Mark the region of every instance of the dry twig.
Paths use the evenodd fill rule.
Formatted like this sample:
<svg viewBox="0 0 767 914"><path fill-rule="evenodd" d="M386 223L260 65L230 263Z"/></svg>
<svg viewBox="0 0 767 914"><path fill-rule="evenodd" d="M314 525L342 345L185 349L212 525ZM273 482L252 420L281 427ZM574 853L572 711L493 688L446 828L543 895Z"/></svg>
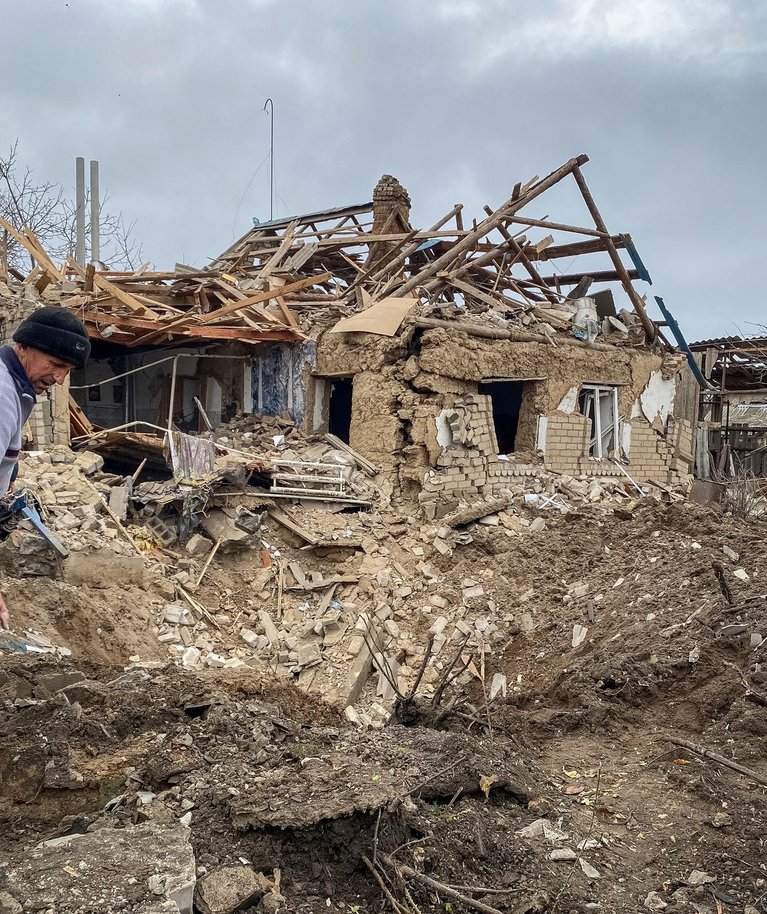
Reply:
<svg viewBox="0 0 767 914"><path fill-rule="evenodd" d="M437 892L461 902L468 907L485 914L503 914L498 909L477 901L438 881L394 860L390 856L382 854L381 858L397 872L419 882Z"/></svg>
<svg viewBox="0 0 767 914"><path fill-rule="evenodd" d="M687 749L692 752L705 758L708 758L723 766L742 774L760 785L767 787L767 778L756 771L724 757L701 745L673 737L669 737L669 741L676 745Z"/></svg>

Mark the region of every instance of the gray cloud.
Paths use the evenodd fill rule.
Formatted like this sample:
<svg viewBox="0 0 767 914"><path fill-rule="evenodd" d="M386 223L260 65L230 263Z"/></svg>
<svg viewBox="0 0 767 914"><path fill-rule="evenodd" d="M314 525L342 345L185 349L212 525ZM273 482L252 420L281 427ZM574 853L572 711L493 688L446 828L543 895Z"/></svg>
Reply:
<svg viewBox="0 0 767 914"><path fill-rule="evenodd" d="M762 320L753 278L764 236L765 97L767 24L760 0L556 0L544 7L508 0L442 0L438 3L290 0L123 0L38 0L5 8L4 71L0 116L7 139L20 138L22 155L37 174L72 185L75 155L99 158L112 206L131 220L154 262L165 267L177 259L201 263L227 246L235 235L247 230L251 216L269 216L267 168L253 176L268 151L269 120L262 108L267 95L275 99L278 209L281 215L367 199L382 172L395 173L412 192L415 222L428 225L459 201L479 217L483 203L499 204L517 181L548 172L579 151L591 155L586 176L612 230L631 232L656 282L651 291L663 295L690 337L718 335ZM545 203L547 213L587 224L587 215L572 190L564 187Z"/></svg>

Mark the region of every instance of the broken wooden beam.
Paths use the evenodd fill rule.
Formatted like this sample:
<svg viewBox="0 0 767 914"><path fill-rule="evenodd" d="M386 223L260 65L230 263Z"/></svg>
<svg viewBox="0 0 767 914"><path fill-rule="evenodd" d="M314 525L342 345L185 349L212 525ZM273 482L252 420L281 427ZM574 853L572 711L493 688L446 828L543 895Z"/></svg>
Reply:
<svg viewBox="0 0 767 914"><path fill-rule="evenodd" d="M465 509L443 518L441 522L444 526L452 528L463 526L490 515L498 513L510 507L513 503L513 496L507 496L484 501L472 505Z"/></svg>
<svg viewBox="0 0 767 914"><path fill-rule="evenodd" d="M517 342L533 342L551 345L550 338L542 334L488 327L464 322L422 317L417 317L411 323L417 327L423 329L447 329L479 338L509 340ZM593 350L615 353L616 347L608 344L595 342L590 344L574 337L570 337L564 334L559 334L556 338L557 345L562 344L576 346Z"/></svg>
<svg viewBox="0 0 767 914"><path fill-rule="evenodd" d="M557 183L580 166L589 160L584 154L572 159L521 194L518 198L509 200L504 204L491 216L481 222L474 231L470 232L446 253L436 259L398 289L398 295L403 295L424 284L424 279L433 277L439 272L447 268L460 255L468 252L480 240L500 225L518 210Z"/></svg>
<svg viewBox="0 0 767 914"><path fill-rule="evenodd" d="M654 342L658 334L655 325L646 312L641 297L634 288L626 269L609 235L605 224L578 165L573 170L573 175L597 229L605 233L605 241L608 253L620 277L621 282L639 317L649 342Z"/></svg>
<svg viewBox="0 0 767 914"><path fill-rule="evenodd" d="M379 473L379 469L335 435L328 433L324 435L325 440L335 448L343 451L352 456L361 471L371 478Z"/></svg>

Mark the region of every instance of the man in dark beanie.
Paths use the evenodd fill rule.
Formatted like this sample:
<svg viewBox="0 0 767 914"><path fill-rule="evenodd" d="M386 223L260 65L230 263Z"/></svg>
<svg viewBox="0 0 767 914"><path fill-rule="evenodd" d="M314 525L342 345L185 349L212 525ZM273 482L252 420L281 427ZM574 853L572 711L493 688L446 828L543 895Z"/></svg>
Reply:
<svg viewBox="0 0 767 914"><path fill-rule="evenodd" d="M33 312L19 327L13 337L15 347L5 346L0 348L0 498L6 495L18 472L18 462L22 439L22 431L36 401L36 395L47 392L54 384L63 384L73 368L84 368L90 353L90 344L85 326L72 314L62 307L43 307ZM0 593L0 627L8 628L10 616Z"/></svg>

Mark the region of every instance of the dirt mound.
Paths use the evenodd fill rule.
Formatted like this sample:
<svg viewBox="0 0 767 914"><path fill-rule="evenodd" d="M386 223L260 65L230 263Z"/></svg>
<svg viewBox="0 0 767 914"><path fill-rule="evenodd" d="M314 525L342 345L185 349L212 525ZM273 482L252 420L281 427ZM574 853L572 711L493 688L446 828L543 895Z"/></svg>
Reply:
<svg viewBox="0 0 767 914"><path fill-rule="evenodd" d="M767 605L763 527L688 504L641 502L614 510L600 506L571 513L514 509L457 529L425 528L372 514L325 517L327 535L355 543L351 549L310 551L268 531L273 567L244 552L215 563L199 596L214 620L203 633L237 658L239 624L257 625L265 606L281 601L274 642L225 668L187 671L151 662L167 653L157 639L157 614L167 596L126 583L112 590L37 579L12 584L27 596L25 623L70 639L73 657L8 655L0 668L0 910L94 910L167 911L190 889L189 874L168 864L163 835L185 860L184 828L195 860L196 909L204 912L225 895L231 911L579 911L758 912L766 909L767 871L762 848L766 798L767 671L764 664ZM292 672L291 639L327 637L323 603L353 640L357 615L376 617L405 694L424 670L413 699L377 696L375 676L363 683L355 713L344 713L335 685L358 660L344 639L321 644L316 665ZM112 879L107 851L113 829L142 847L133 882L124 878L134 861ZM105 892L82 895L75 875L88 854L105 854L96 872ZM384 703L393 716L373 729L352 726L372 703ZM28 861L60 878L33 890ZM155 846L156 869L148 870L146 847ZM135 645L143 662L123 668Z"/></svg>

